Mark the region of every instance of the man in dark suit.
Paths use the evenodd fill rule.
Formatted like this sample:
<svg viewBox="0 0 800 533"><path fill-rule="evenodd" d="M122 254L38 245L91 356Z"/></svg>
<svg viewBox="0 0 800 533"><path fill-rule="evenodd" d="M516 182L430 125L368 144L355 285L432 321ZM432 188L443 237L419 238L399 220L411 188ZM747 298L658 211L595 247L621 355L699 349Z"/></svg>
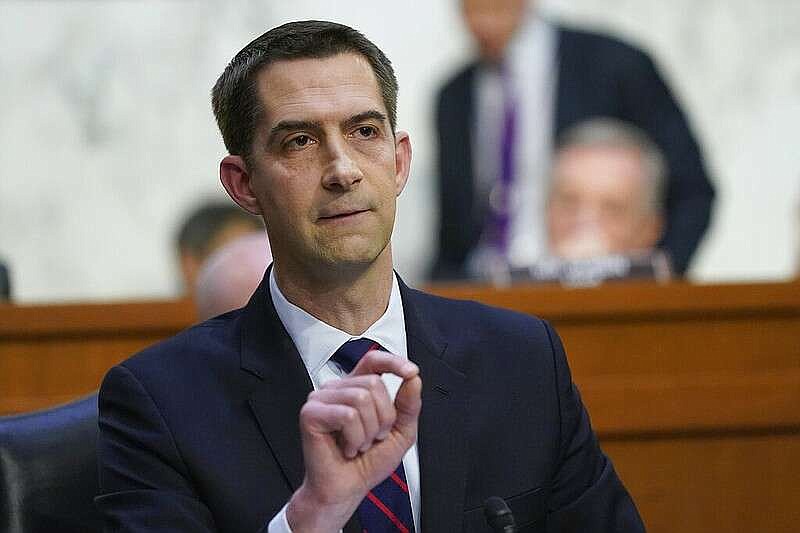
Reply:
<svg viewBox="0 0 800 533"><path fill-rule="evenodd" d="M467 302L444 300L406 287L393 271L390 241L397 199L407 180L412 150L407 133L395 130L397 84L388 58L360 33L339 24L311 21L285 24L258 37L233 58L213 89L214 111L229 153L220 164L221 181L233 199L246 210L264 217L275 261L245 308L216 317L140 353L108 372L100 391L100 494L95 501L113 531L366 531L487 532L482 503L492 494L506 499L522 531L643 531L635 506L597 442L571 378L560 340L548 325L535 318Z"/></svg>
<svg viewBox="0 0 800 533"><path fill-rule="evenodd" d="M1 261L0 264L0 303L11 301L12 297L10 277L8 269Z"/></svg>
<svg viewBox="0 0 800 533"><path fill-rule="evenodd" d="M432 275L433 279L456 279L478 274L472 266L475 257L488 249L497 249L514 266L522 267L539 258L543 251L543 200L552 141L570 126L593 117L610 117L634 124L646 132L663 151L669 169L665 199L666 223L659 246L669 254L676 274L683 275L709 223L714 194L695 139L680 108L650 58L644 52L618 40L603 35L566 28L541 19L523 0L462 0L466 22L478 45L482 59L469 65L444 84L437 98L436 121L439 143L439 245ZM497 213L497 190L504 191L504 179L510 181L509 205ZM502 124L514 110L517 116L512 136L508 137L508 124ZM508 242L495 243L498 220ZM503 167L501 150L514 168Z"/></svg>

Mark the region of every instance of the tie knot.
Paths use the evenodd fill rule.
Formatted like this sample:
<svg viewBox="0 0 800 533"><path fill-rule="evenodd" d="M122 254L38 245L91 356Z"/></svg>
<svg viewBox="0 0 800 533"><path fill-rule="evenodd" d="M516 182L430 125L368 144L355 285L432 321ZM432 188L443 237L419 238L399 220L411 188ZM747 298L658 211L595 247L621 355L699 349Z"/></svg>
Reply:
<svg viewBox="0 0 800 533"><path fill-rule="evenodd" d="M345 372L350 373L357 364L360 359L369 351L375 349L382 350L383 348L378 343L367 338L360 338L351 340L343 344L333 355L331 359L341 366Z"/></svg>

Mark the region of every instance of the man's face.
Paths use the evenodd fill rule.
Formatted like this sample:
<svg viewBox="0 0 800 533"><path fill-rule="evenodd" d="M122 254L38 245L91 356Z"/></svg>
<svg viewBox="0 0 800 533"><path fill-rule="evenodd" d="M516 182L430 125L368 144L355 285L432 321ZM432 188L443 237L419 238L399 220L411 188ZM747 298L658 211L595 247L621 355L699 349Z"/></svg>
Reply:
<svg viewBox="0 0 800 533"><path fill-rule="evenodd" d="M495 62L502 60L505 49L512 36L523 20L526 0L463 0L462 4L463 14L468 27L476 41L483 57L487 60Z"/></svg>
<svg viewBox="0 0 800 533"><path fill-rule="evenodd" d="M367 60L358 54L346 53L327 58L279 61L268 66L258 76L258 90L264 106L263 119L256 132L249 172L250 185L266 224L276 264L322 275L333 267L368 265L380 257L391 263L390 238L395 218L396 198L405 186L411 157L408 137L404 132L393 135L376 78Z"/></svg>
<svg viewBox="0 0 800 533"><path fill-rule="evenodd" d="M660 218L648 204L646 176L641 155L637 149L609 147L578 147L563 149L556 158L547 214L550 249L554 255L569 259L576 259L618 253L622 254L654 248L660 234Z"/></svg>

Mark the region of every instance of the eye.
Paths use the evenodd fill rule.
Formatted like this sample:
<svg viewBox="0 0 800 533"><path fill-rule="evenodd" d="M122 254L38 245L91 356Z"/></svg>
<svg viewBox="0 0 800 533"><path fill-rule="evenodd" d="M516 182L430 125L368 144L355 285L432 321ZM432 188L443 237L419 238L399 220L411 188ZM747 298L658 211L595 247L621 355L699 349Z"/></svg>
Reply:
<svg viewBox="0 0 800 533"><path fill-rule="evenodd" d="M373 126L360 126L356 131L358 136L362 138L369 138L373 137L377 135L377 129Z"/></svg>
<svg viewBox="0 0 800 533"><path fill-rule="evenodd" d="M290 139L286 142L286 147L291 150L295 148L295 150L304 148L312 144L315 141L309 136L304 134L300 134Z"/></svg>

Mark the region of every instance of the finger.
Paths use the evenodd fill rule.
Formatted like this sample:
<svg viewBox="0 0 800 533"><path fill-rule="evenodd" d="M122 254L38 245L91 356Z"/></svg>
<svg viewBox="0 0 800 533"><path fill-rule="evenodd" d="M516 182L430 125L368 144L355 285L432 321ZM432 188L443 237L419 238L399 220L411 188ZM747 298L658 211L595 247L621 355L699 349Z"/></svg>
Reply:
<svg viewBox="0 0 800 533"><path fill-rule="evenodd" d="M339 448L346 457L351 459L355 457L364 440L364 432L360 416L355 409L349 406L340 404L332 404L310 399L301 410L300 416L301 430L316 434L337 434Z"/></svg>
<svg viewBox="0 0 800 533"><path fill-rule="evenodd" d="M403 382L398 391L395 401L395 406L397 413L394 430L400 433L409 443L413 443L416 439L419 415L421 410L422 403L421 398L422 382L420 376L416 376Z"/></svg>
<svg viewBox="0 0 800 533"><path fill-rule="evenodd" d="M394 374L404 380L400 388L401 391L404 385L418 376L419 372L418 366L406 359L380 350L371 350L364 355L354 369L351 375L390 373ZM402 426L402 432L407 440L411 434L416 439L417 421L421 404L421 382L409 388L410 396L400 401L405 403L406 411L406 417ZM398 405L395 397L394 407L398 411ZM397 417L392 429L397 429Z"/></svg>
<svg viewBox="0 0 800 533"><path fill-rule="evenodd" d="M376 439L381 440L385 439L395 422L396 414L396 410L393 402L390 397L384 381L376 374L356 376L350 376L337 380L332 380L323 385L323 390L330 388L332 389L354 387L360 387L369 391L373 399L378 421L379 429Z"/></svg>
<svg viewBox="0 0 800 533"><path fill-rule="evenodd" d="M372 444L381 429L379 422L375 401L370 390L363 387L351 386L349 387L325 388L313 393L313 400L331 404L338 404L350 406L359 414L364 433L363 442L358 445L359 451L366 451Z"/></svg>
<svg viewBox="0 0 800 533"><path fill-rule="evenodd" d="M402 357L379 350L371 350L364 355L353 370L351 375L361 375L391 373L397 375L405 380L410 379L419 373L418 367L410 361Z"/></svg>

